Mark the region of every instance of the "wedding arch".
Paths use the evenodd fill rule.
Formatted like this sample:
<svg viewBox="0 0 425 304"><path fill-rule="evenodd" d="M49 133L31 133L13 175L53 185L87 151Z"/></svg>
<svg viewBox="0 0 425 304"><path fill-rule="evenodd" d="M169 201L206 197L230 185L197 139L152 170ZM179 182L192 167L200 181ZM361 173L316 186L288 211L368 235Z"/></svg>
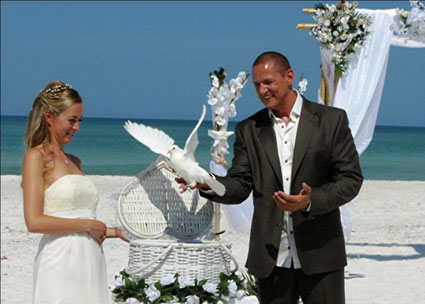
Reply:
<svg viewBox="0 0 425 304"><path fill-rule="evenodd" d="M370 34L349 62L346 75L340 78L337 71L332 48L321 47L321 58L322 82L318 98L321 103L344 109L347 113L349 123L359 155L364 152L372 140L383 90L391 46L414 48L425 48L425 6L419 1L411 1L412 8L410 12L396 8L385 10L355 9L356 13L363 15L370 19L370 24L368 28ZM350 204L346 204L341 209L341 217L346 240L350 238L351 226L349 214ZM318 10L305 10L305 12L315 14L318 25L303 25L299 28L313 28L327 22L326 18L318 19ZM346 2L341 2L340 6L348 7L357 5L357 3L350 4ZM325 6L325 10L339 9L335 6Z"/></svg>
<svg viewBox="0 0 425 304"><path fill-rule="evenodd" d="M332 106L344 109L347 113L350 126L359 155L365 151L372 139L382 95L391 46L414 48L425 48L425 6L419 1L410 1L412 7L411 12L399 9L378 10L362 9L356 8L357 2L350 3L342 1L337 5L321 5L316 9L303 9L304 13L313 14L317 24L299 24L296 28L312 30L318 26L330 27L333 20L326 20L326 10L333 10L346 11L354 16L363 15L370 21L361 21L355 20L354 26L360 26L369 32L360 43L355 44L349 42L358 42L353 35L344 37L328 48L321 43L321 56L322 82L318 98L319 102ZM223 212L231 229L237 231L249 231L253 212L252 196L240 205L223 205ZM350 238L351 227L349 213L350 203L342 207L342 220L346 241ZM336 55L335 50L342 53L351 47L350 52L345 52L348 56L345 69L337 66L343 61ZM214 172L225 174L226 170L222 164L218 164L211 161L211 167ZM347 22L347 18L337 18L336 22ZM347 24L341 24L341 28L347 28ZM335 58L339 59L336 63Z"/></svg>

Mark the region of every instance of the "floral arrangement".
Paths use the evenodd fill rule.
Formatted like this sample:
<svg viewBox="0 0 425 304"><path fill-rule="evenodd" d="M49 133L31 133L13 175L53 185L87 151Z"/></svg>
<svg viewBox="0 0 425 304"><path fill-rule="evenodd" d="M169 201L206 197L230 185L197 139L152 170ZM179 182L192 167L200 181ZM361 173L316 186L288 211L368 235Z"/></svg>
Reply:
<svg viewBox="0 0 425 304"><path fill-rule="evenodd" d="M159 281L152 284L147 284L144 279L134 280L123 270L120 275L115 277L114 283L115 287L112 291L114 295L114 303L119 304L123 303L128 304L151 303L186 303L191 304L210 303L225 304L234 299L242 300L246 293L248 286L248 282L242 275L233 273L227 275L224 273L220 273L220 282L217 284L207 282L207 280L192 280L186 276L181 276L177 273L173 275L168 275Z"/></svg>
<svg viewBox="0 0 425 304"><path fill-rule="evenodd" d="M211 87L208 94L208 104L212 107L214 130L208 130L208 135L214 139L211 155L216 163L219 164L226 165L227 163L224 157L224 154L229 154L228 149L229 147L227 139L234 132L227 132L228 119L236 116L236 112L235 101L239 99L242 96L240 92L246 83L249 76L248 71L241 71L236 78L230 80L229 84L225 83L226 72L221 66L219 70L209 73L211 83Z"/></svg>
<svg viewBox="0 0 425 304"><path fill-rule="evenodd" d="M371 18L365 15L355 12L355 7L358 3L351 3L346 2L338 5L319 4L315 7L317 11L313 17L319 24L311 30L310 34L316 37L322 47L330 50L332 54L331 60L335 65L335 72L338 76L342 77L346 76L348 72L349 62L350 58L354 56L356 52L364 43L370 32L368 28L371 23Z"/></svg>
<svg viewBox="0 0 425 304"><path fill-rule="evenodd" d="M298 92L301 94L303 94L307 89L308 80L304 77L304 73L302 73L300 77L300 80L298 84Z"/></svg>
<svg viewBox="0 0 425 304"><path fill-rule="evenodd" d="M396 9L396 14L394 18L394 23L391 29L399 36L406 37L406 40L412 40L421 42L425 44L425 5L419 1L410 1L411 6L412 8L410 12L403 9Z"/></svg>

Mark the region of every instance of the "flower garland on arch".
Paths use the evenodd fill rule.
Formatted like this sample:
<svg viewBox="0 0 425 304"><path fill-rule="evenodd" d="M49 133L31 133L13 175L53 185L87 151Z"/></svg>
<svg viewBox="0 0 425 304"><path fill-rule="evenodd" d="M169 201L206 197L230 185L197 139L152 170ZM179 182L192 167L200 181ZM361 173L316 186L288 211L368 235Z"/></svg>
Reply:
<svg viewBox="0 0 425 304"><path fill-rule="evenodd" d="M228 165L223 155L229 154L228 149L229 147L227 139L233 132L227 132L228 119L236 116L237 112L236 111L235 102L242 96L240 92L246 84L249 74L247 71L243 71L239 72L236 78L230 80L228 85L224 80L227 75L224 68L220 67L220 70L209 73L211 83L211 87L208 94L208 104L211 106L213 118L214 130L208 130L208 135L214 139L211 156L217 164Z"/></svg>
<svg viewBox="0 0 425 304"><path fill-rule="evenodd" d="M425 43L425 5L419 1L410 1L411 11L405 11L407 10L396 8L396 14L394 17L394 23L391 28L395 33L396 35L401 37L406 38L406 41L411 40L420 42Z"/></svg>
<svg viewBox="0 0 425 304"><path fill-rule="evenodd" d="M349 61L355 54L357 50L361 48L367 38L370 34L369 26L372 20L367 15L356 13L355 9L357 2L352 3L344 2L343 4L337 5L320 4L316 5L316 11L313 17L319 24L311 30L310 34L314 36L319 42L321 47L328 49L332 52L331 59L335 66L335 72L339 77L343 77L347 75L349 66Z"/></svg>

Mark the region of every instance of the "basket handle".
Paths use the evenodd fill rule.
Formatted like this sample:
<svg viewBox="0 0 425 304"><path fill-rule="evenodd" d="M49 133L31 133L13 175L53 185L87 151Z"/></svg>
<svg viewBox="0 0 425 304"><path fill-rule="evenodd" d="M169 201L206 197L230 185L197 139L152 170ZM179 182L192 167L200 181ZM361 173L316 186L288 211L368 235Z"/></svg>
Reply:
<svg viewBox="0 0 425 304"><path fill-rule="evenodd" d="M126 267L125 270L125 272L129 275L133 275L135 274L143 271L151 266L159 260L166 254L170 251L173 246L173 244L170 244L164 251L147 265L143 267L135 269L130 269L130 267Z"/></svg>
<svg viewBox="0 0 425 304"><path fill-rule="evenodd" d="M231 272L236 272L239 268L238 262L237 262L235 258L227 247L222 243L220 244L221 246L228 255L229 255L233 262L235 267Z"/></svg>

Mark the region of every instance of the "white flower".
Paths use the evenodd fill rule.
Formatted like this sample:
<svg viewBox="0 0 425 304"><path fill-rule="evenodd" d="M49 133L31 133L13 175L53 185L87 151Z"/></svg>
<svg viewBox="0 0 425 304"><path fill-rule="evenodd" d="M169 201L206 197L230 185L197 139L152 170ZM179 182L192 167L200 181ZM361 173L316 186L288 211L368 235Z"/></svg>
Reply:
<svg viewBox="0 0 425 304"><path fill-rule="evenodd" d="M242 82L240 78L235 78L237 79L231 79L229 83L231 88L231 92L233 93L232 89L235 90L241 89L243 87Z"/></svg>
<svg viewBox="0 0 425 304"><path fill-rule="evenodd" d="M349 16L347 15L346 15L342 17L341 20L341 24L346 25L347 24L349 20Z"/></svg>
<svg viewBox="0 0 425 304"><path fill-rule="evenodd" d="M146 290L146 294L151 302L153 302L158 298L159 298L161 294L159 290L153 285L150 285L148 289Z"/></svg>
<svg viewBox="0 0 425 304"><path fill-rule="evenodd" d="M303 78L298 84L298 88L299 88L298 90L300 93L301 94L306 91L308 82L306 78Z"/></svg>
<svg viewBox="0 0 425 304"><path fill-rule="evenodd" d="M120 276L116 278L113 283L116 287L123 286L125 284L125 280L121 277L123 276Z"/></svg>
<svg viewBox="0 0 425 304"><path fill-rule="evenodd" d="M219 80L215 75L211 75L211 82L213 87L218 88L219 86Z"/></svg>
<svg viewBox="0 0 425 304"><path fill-rule="evenodd" d="M223 116L225 112L225 109L222 105L221 107L217 107L214 112L216 115Z"/></svg>
<svg viewBox="0 0 425 304"><path fill-rule="evenodd" d="M217 285L214 283L205 283L202 287L204 290L212 294L217 295Z"/></svg>
<svg viewBox="0 0 425 304"><path fill-rule="evenodd" d="M214 120L218 125L222 126L226 124L226 119L224 119L224 118L220 116L216 116L214 119Z"/></svg>
<svg viewBox="0 0 425 304"><path fill-rule="evenodd" d="M235 280L229 280L228 283L229 295L230 297L234 297L237 290L237 284L233 281Z"/></svg>
<svg viewBox="0 0 425 304"><path fill-rule="evenodd" d="M218 92L217 88L213 87L211 87L208 94L208 99L210 99L216 96Z"/></svg>
<svg viewBox="0 0 425 304"><path fill-rule="evenodd" d="M231 105L230 103L229 110L229 117L232 118L236 116L237 114L235 105L232 103Z"/></svg>
<svg viewBox="0 0 425 304"><path fill-rule="evenodd" d="M140 302L135 298L127 298L126 302L124 303L129 304L139 304Z"/></svg>
<svg viewBox="0 0 425 304"><path fill-rule="evenodd" d="M217 97L220 99L218 100L224 101L228 100L230 96L230 92L227 84L223 84L220 88L218 92Z"/></svg>
<svg viewBox="0 0 425 304"><path fill-rule="evenodd" d="M217 104L218 100L218 99L214 97L210 99L208 99L208 104L212 106Z"/></svg>
<svg viewBox="0 0 425 304"><path fill-rule="evenodd" d="M182 289L186 287L191 285L191 280L189 276L179 276L178 278L179 288ZM210 129L208 132L209 133Z"/></svg>
<svg viewBox="0 0 425 304"><path fill-rule="evenodd" d="M247 73L244 71L242 71L238 73L237 78L239 78L243 80L246 80L247 78ZM241 82L243 82L242 80Z"/></svg>
<svg viewBox="0 0 425 304"><path fill-rule="evenodd" d="M175 277L173 275L169 274L160 280L160 284L163 286L169 285L173 283L174 283L175 279Z"/></svg>
<svg viewBox="0 0 425 304"><path fill-rule="evenodd" d="M223 304L223 303L220 299L219 301L218 299L217 304Z"/></svg>
<svg viewBox="0 0 425 304"><path fill-rule="evenodd" d="M191 304L199 304L200 302L200 300L198 296L194 295L189 295L191 296L187 296L186 299L186 303Z"/></svg>
<svg viewBox="0 0 425 304"><path fill-rule="evenodd" d="M246 293L242 290L237 290L236 294L236 298L240 301L244 298L245 294Z"/></svg>

